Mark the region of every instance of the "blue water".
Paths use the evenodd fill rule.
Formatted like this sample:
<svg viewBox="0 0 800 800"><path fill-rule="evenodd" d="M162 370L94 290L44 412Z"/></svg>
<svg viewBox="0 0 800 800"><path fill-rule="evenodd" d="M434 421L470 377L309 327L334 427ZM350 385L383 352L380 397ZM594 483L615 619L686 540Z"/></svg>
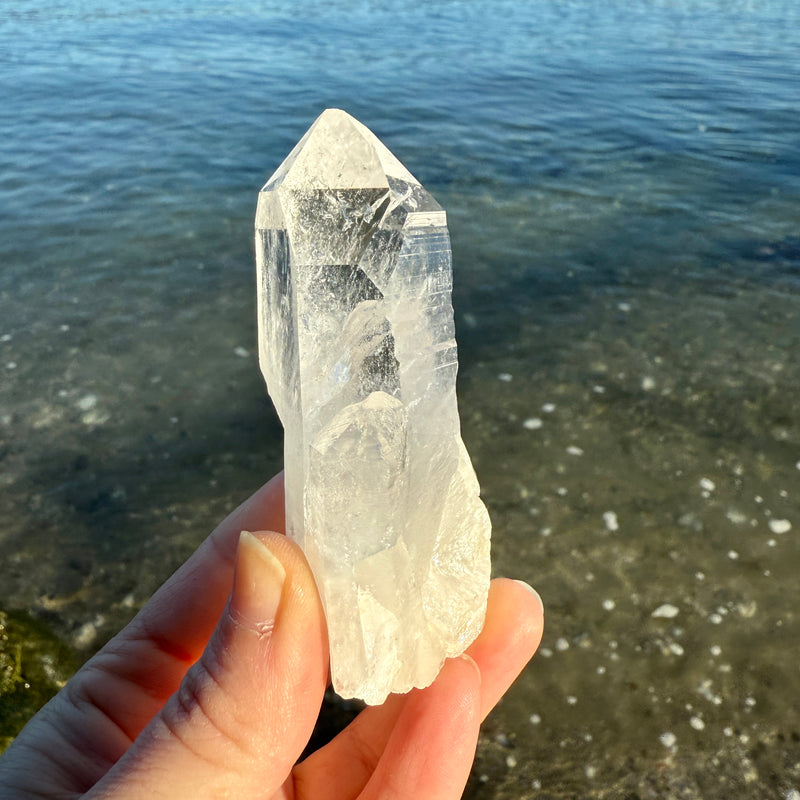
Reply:
<svg viewBox="0 0 800 800"><path fill-rule="evenodd" d="M800 398L800 123L800 6L793 0L610 0L331 2L140 2L125 10L95 2L29 0L0 9L0 606L28 608L84 653L113 633L225 511L281 465L280 429L264 394L255 359L252 223L257 191L324 107L342 107L369 126L447 208L453 246L462 425L493 517L495 571L517 573L539 586L550 609L545 651L487 730L469 797L577 796L686 791L685 797L778 797L800 783L791 717L797 665L765 630L800 636L785 586L796 583L800 549L794 534L774 535L769 521L786 518L799 531ZM680 624L658 629L649 612L667 600L681 606ZM707 679L724 700L712 706L698 688ZM658 736L674 731L680 749L667 751ZM508 737L517 744L515 770L506 765ZM615 531L602 522L612 509L622 523Z"/></svg>
<svg viewBox="0 0 800 800"><path fill-rule="evenodd" d="M530 251L542 251L540 224L553 236L576 221L590 225L600 206L633 191L650 221L689 230L712 221L716 234L780 238L794 232L791 210L785 206L776 220L772 207L797 201L800 169L796 115L800 81L800 12L794 2L475 3L310 3L192 4L190 9L150 0L130 10L109 12L102 3L26 3L0 20L0 176L2 289L35 292L56 268L87 282L110 273L129 277L182 258L206 260L216 255L249 261L248 232L254 192L323 107L341 105L374 129L450 207L464 251L491 258L500 248L530 271ZM537 195L552 191L588 205L531 225L499 248L493 228L490 243L474 231L481 223L463 217L485 195L495 204L513 203L517 219L538 216ZM631 234L643 248L653 243L652 231L642 226Z"/></svg>

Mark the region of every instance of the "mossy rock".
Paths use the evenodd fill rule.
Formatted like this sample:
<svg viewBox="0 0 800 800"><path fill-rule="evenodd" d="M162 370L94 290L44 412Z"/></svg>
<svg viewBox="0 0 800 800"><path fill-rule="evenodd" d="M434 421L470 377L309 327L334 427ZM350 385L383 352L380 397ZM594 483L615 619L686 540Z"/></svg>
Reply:
<svg viewBox="0 0 800 800"><path fill-rule="evenodd" d="M6 748L32 715L58 691L74 672L78 665L78 660L74 652L51 632L47 627L24 612L0 610L0 753Z"/></svg>

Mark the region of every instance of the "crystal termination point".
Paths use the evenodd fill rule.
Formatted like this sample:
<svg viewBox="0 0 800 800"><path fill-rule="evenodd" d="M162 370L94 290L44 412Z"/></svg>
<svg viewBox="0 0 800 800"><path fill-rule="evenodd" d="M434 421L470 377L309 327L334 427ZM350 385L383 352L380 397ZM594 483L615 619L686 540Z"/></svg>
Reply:
<svg viewBox="0 0 800 800"><path fill-rule="evenodd" d="M286 532L302 546L315 576L327 615L333 685L338 694L379 705L389 693L430 685L446 658L461 654L479 633L484 620L490 573L490 523L471 462L462 441L455 393L457 361L451 294L451 254L445 212L411 174L367 128L340 109L325 110L262 189L255 214L260 366L285 431Z"/></svg>

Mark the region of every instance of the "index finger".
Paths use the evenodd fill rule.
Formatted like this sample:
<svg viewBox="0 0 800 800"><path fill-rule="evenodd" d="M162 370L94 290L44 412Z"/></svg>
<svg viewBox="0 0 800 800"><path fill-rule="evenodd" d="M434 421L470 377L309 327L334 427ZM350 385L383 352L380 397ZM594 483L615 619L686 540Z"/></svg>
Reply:
<svg viewBox="0 0 800 800"><path fill-rule="evenodd" d="M177 689L188 667L200 657L224 608L232 585L234 561L239 534L243 530L267 530L283 533L285 525L283 473L279 473L230 514L199 547L187 561L162 585L134 619L85 666L90 669L97 668L141 689L150 700L140 708L132 707L130 696L118 694L109 697L103 710L118 722L123 715L134 715L124 727L133 739L168 697Z"/></svg>
<svg viewBox="0 0 800 800"><path fill-rule="evenodd" d="M20 797L70 793L81 794L92 787L121 756L179 686L189 667L199 658L225 606L232 585L235 550L241 529L284 531L284 507L283 474L276 476L228 516L139 612L135 619L80 669L60 693L47 704L13 742L0 766L4 786L20 788Z"/></svg>

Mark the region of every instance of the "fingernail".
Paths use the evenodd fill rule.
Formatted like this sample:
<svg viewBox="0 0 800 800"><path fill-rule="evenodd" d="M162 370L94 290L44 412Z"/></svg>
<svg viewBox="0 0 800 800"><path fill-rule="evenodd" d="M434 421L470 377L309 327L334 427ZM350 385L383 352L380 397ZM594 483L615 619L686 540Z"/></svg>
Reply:
<svg viewBox="0 0 800 800"><path fill-rule="evenodd" d="M240 535L231 601L231 612L239 622L252 627L260 633L265 633L271 630L279 609L286 573L282 564L272 553L263 541L247 531L242 531Z"/></svg>
<svg viewBox="0 0 800 800"><path fill-rule="evenodd" d="M535 589L527 583L521 580L515 579L514 580L529 592L535 597L539 604L543 612L544 609L543 604L541 597Z"/></svg>
<svg viewBox="0 0 800 800"><path fill-rule="evenodd" d="M477 673L480 679L481 675L480 669L476 661L469 655L465 652L458 657L470 664Z"/></svg>

